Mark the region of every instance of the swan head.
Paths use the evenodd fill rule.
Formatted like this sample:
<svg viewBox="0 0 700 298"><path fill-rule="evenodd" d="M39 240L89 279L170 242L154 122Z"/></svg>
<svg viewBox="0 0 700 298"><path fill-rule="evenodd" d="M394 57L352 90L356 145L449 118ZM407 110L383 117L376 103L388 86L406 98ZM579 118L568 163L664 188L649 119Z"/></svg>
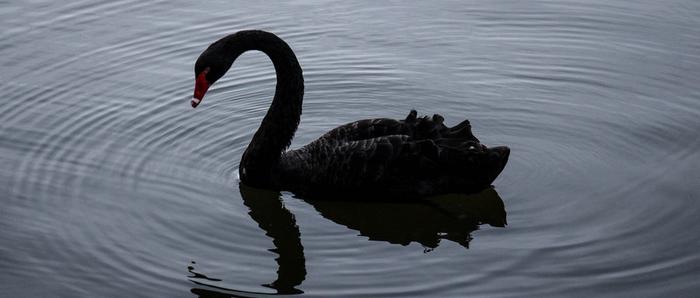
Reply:
<svg viewBox="0 0 700 298"><path fill-rule="evenodd" d="M191 103L193 108L197 107L201 102L209 87L224 75L229 69L240 52L231 49L222 38L209 46L198 58L194 66L195 76L195 83L194 94Z"/></svg>

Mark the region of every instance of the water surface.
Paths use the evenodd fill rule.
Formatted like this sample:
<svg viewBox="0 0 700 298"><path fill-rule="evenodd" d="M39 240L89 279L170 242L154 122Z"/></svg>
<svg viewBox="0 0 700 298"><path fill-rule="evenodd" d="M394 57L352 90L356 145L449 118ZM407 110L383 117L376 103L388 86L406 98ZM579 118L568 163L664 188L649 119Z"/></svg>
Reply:
<svg viewBox="0 0 700 298"><path fill-rule="evenodd" d="M700 291L700 233L698 229L700 157L700 4L696 1L483 1L403 2L293 1L282 3L148 1L4 1L0 7L0 112L0 297L110 297L115 296L182 297L268 293L302 293L307 296L486 296L490 297L557 296L692 296ZM440 113L450 126L470 118L476 135L487 145L507 145L512 149L509 164L490 190L479 194L438 197L419 204L321 202L304 200L288 194L241 188L235 178L240 157L270 103L276 81L272 65L262 53L245 53L196 110L189 108L195 58L212 41L241 29L265 29L279 34L297 52L306 80L304 114L292 148L299 147L339 124L370 117L404 118L412 108L423 114Z"/></svg>

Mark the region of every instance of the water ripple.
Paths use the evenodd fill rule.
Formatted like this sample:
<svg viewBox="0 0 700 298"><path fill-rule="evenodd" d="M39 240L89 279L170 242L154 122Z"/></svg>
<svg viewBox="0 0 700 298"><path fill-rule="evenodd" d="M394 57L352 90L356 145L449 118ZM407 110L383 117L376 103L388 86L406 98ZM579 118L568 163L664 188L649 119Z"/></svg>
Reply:
<svg viewBox="0 0 700 298"><path fill-rule="evenodd" d="M482 228L469 233L469 250L444 238L438 247L425 247L414 241L400 246L344 224L288 193L272 198L285 216L291 215L303 249L305 275L296 287L309 296L552 296L687 295L697 289L693 274L700 268L700 258L691 248L700 240L692 227L695 222L700 110L696 77L700 76L700 45L697 2L656 3L535 1L527 4L516 2L371 3L364 5L339 1L296 1L274 5L215 2L205 4L123 0L118 2L6 3L0 10L0 59L3 96L0 118L0 187L7 196L2 202L0 264L6 270L0 283L11 285L8 296L112 296L116 293L178 297L199 286L189 283L187 266L196 260L196 271L208 275L212 293L225 289L271 294L263 285L279 278L281 254L288 254L251 214L235 179L239 159L271 101L276 77L271 63L262 53L246 53L211 90L201 107L193 111L186 103L193 89L193 59L213 40L240 29L260 28L276 32L294 47L304 70L306 90L302 122L292 147L300 146L336 125L366 117L405 117L409 110L443 114L450 125L469 118L476 134L488 145L508 145L513 150L509 165L495 183L509 214L507 229Z"/></svg>

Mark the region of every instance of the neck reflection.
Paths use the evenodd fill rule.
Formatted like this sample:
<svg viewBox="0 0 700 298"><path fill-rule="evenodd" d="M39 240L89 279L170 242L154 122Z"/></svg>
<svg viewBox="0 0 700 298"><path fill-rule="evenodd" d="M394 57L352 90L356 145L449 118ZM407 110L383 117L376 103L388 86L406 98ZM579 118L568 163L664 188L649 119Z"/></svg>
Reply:
<svg viewBox="0 0 700 298"><path fill-rule="evenodd" d="M304 292L295 287L302 283L306 276L305 259L298 226L292 213L284 207L279 192L253 188L240 184L240 191L243 202L249 209L249 215L265 233L265 235L272 238L274 248L269 250L280 255L275 259L278 265L277 279L269 284L263 284L262 286L276 290L277 294L299 294ZM190 268L192 275L190 280L201 287L192 288L191 292L199 297L246 297L264 295L271 295L268 293L264 293L244 291L207 284L197 280L220 281L219 279L212 279L200 273L193 272Z"/></svg>
<svg viewBox="0 0 700 298"><path fill-rule="evenodd" d="M306 275L305 260L303 249L300 238L300 233L294 215L284 207L279 192L257 189L240 184L241 196L245 205L250 208L249 215L273 242L274 248L270 250L280 255L276 260L278 267L278 276L276 280L264 286L274 289L280 294L303 293L295 287L301 284Z"/></svg>

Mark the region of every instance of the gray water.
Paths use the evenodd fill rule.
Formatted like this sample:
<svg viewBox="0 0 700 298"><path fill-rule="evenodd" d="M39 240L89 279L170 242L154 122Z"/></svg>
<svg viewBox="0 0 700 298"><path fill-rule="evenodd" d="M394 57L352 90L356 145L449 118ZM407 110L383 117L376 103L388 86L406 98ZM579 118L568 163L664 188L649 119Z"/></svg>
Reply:
<svg viewBox="0 0 700 298"><path fill-rule="evenodd" d="M663 1L378 1L297 1L256 4L234 1L4 1L0 2L0 228L0 297L181 297L302 293L308 296L458 296L521 297L525 296L690 297L700 294L700 203L700 2L693 0ZM259 51L244 54L195 111L188 105L194 83L193 64L200 52L212 41L241 29L263 29L277 33L295 49L305 74L306 92L301 123L291 148L297 148L339 124L371 117L404 118L412 108L423 114L441 113L449 126L470 119L475 133L486 145L507 145L512 149L509 164L490 190L474 195L451 195L411 204L308 201L286 192L278 193L240 187L236 175L240 156L266 111L274 91L275 77L271 62Z"/></svg>

